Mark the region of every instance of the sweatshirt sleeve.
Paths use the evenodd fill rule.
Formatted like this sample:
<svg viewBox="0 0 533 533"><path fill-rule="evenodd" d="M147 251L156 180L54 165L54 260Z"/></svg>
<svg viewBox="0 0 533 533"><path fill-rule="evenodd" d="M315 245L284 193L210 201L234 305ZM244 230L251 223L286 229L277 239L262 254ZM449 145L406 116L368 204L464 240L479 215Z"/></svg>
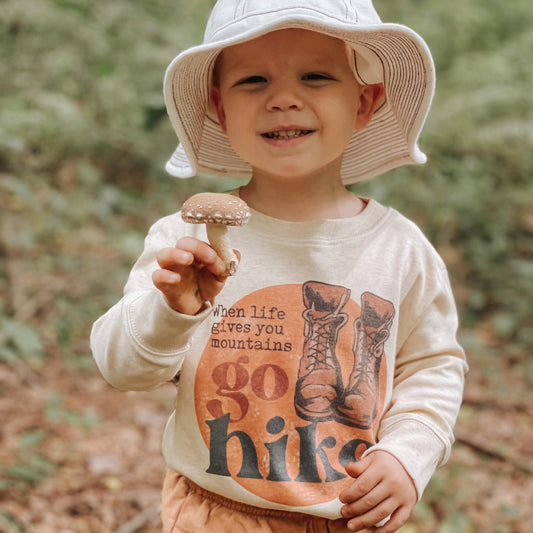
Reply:
<svg viewBox="0 0 533 533"><path fill-rule="evenodd" d="M447 461L454 440L453 429L462 400L464 378L467 368L464 352L456 340L458 322L456 309L446 270L442 267L437 269L434 283L420 275L402 303L401 316L408 317L400 327L399 349L397 353L392 397L390 406L382 420L377 438L378 443L366 453L382 449L394 455L403 465L413 480L420 498L435 469Z"/></svg>
<svg viewBox="0 0 533 533"><path fill-rule="evenodd" d="M201 313L195 316L183 315L173 310L167 303L162 294L152 283L152 273L158 266L155 256L159 249L174 246L179 236L179 227L183 224L175 214L157 222L150 230L146 238L143 252L131 271L122 299L94 323L91 334L91 349L97 365L104 378L111 385L122 390L152 390L173 378L180 368L190 344L190 340L196 329L211 314L211 306L207 306Z"/></svg>

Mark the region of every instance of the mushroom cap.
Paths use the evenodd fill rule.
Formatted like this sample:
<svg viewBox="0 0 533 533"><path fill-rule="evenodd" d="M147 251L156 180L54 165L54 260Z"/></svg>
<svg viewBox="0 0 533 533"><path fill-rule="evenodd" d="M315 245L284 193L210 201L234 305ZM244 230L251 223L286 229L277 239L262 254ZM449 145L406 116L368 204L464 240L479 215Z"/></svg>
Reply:
<svg viewBox="0 0 533 533"><path fill-rule="evenodd" d="M181 215L183 220L188 223L199 224L220 224L230 226L242 226L248 223L250 216L250 211L248 205L241 199L230 194L222 193L199 193L194 195L184 202L181 211Z"/></svg>

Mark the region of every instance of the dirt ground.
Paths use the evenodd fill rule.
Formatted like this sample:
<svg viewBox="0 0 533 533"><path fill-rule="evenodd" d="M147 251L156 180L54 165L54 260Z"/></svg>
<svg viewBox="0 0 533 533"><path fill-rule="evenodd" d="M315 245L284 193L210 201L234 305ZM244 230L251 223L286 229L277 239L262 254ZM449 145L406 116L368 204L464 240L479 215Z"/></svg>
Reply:
<svg viewBox="0 0 533 533"><path fill-rule="evenodd" d="M36 533L155 533L160 531L158 509L164 466L160 451L160 441L166 419L172 407L174 388L170 385L150 393L131 393L116 391L105 384L88 359L86 369L74 368L58 357L34 369L22 364L0 365L0 466L0 531ZM533 529L533 404L529 385L508 362L492 361L489 368L484 360L473 358L463 408L457 427L458 440L449 463L438 471L410 520L402 529L402 533L531 533Z"/></svg>

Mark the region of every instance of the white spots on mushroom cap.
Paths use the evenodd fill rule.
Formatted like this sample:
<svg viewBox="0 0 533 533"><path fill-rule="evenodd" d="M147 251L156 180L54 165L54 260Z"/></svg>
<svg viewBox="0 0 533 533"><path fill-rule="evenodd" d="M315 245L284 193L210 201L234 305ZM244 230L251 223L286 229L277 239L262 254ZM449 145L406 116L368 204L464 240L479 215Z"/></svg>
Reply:
<svg viewBox="0 0 533 533"><path fill-rule="evenodd" d="M220 224L236 226L241 226L247 224L250 217L250 211L246 203L241 199L232 195L223 193L200 193L191 197L183 204L181 214L184 221L188 223L198 224L202 223L211 224Z"/></svg>

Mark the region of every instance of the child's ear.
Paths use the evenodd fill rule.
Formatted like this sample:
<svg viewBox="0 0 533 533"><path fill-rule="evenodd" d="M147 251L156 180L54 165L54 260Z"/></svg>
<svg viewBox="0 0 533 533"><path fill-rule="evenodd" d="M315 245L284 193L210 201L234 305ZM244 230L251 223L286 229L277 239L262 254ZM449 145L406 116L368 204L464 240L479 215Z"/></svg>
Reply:
<svg viewBox="0 0 533 533"><path fill-rule="evenodd" d="M217 86L212 86L210 94L210 100L216 111L220 126L223 132L226 133L226 123L225 114L223 109L221 95L220 90Z"/></svg>
<svg viewBox="0 0 533 533"><path fill-rule="evenodd" d="M361 92L359 98L359 110L358 108L355 124L355 130L362 131L368 124L372 118L374 113L385 101L385 90L382 83L377 84L365 85L361 87Z"/></svg>

